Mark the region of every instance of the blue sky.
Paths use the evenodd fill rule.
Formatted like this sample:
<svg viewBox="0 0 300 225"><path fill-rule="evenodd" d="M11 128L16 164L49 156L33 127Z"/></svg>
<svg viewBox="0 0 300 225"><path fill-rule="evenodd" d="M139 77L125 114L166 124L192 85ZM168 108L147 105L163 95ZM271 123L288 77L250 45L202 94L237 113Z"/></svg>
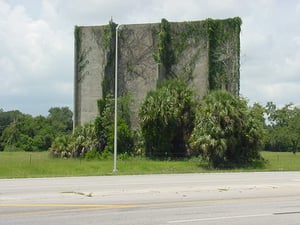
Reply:
<svg viewBox="0 0 300 225"><path fill-rule="evenodd" d="M250 103L257 102L264 104L269 101L274 101L279 107L291 102L300 105L300 0L250 0L186 0L182 1L170 0L126 0L0 0L0 107L6 111L16 109L32 115L47 115L49 107L58 106L68 106L73 110L73 69L74 41L73 34L75 25L106 25L111 18L117 23L137 23L160 22L162 17L172 21L202 20L208 18L214 18L219 19L238 16L243 20L241 36L241 95L248 98Z"/></svg>

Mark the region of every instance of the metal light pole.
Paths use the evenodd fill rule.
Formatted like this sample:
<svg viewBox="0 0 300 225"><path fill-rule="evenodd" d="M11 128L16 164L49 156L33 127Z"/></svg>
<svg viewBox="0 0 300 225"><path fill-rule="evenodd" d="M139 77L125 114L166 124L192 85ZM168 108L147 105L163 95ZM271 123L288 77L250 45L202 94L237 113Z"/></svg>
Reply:
<svg viewBox="0 0 300 225"><path fill-rule="evenodd" d="M117 99L118 95L117 90L118 82L117 84L118 76L118 32L121 25L119 23L116 28L116 32L115 55L115 94L114 101L115 99L114 109L115 107L114 114L114 167L113 172L117 172L118 171L117 168Z"/></svg>

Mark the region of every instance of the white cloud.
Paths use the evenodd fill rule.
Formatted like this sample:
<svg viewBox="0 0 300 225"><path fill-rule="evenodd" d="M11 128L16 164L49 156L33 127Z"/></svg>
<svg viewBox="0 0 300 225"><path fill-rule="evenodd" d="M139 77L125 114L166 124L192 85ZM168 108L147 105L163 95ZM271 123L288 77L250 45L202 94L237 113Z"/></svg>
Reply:
<svg viewBox="0 0 300 225"><path fill-rule="evenodd" d="M106 24L112 16L116 23L135 23L158 22L163 18L173 21L199 20L209 18L223 18L240 16L243 21L241 39L241 94L249 98L251 102L262 102L273 101L280 105L291 102L300 103L299 85L300 81L300 29L300 2L295 0L288 1L272 0L255 0L251 1L229 0L187 0L183 1L169 0L154 0L142 1L130 0L126 1L120 0L31 0L0 0L0 108L8 109L19 109L27 113L38 114L45 114L50 107L58 105L73 105L73 31L75 25L99 25Z"/></svg>
<svg viewBox="0 0 300 225"><path fill-rule="evenodd" d="M0 72L1 76L0 81L0 106L7 110L15 108L22 110L31 104L38 108L39 104L43 105L47 102L54 104L53 97L57 99L65 99L62 97L58 97L59 91L52 92L52 89L56 89L56 84L65 81L72 82L72 55L70 55L73 46L72 41L72 37L65 32L51 27L44 19L32 19L27 13L25 7L19 5L11 6L1 1L0 4L0 41L1 45L0 60ZM37 114L47 112L51 105L46 108L40 108L38 111L29 109L28 113ZM71 105L72 95L72 90L68 93L60 93L68 96L68 100L64 103ZM45 97L37 102L32 101L37 95ZM23 99L24 101L15 100L17 99ZM15 98L13 102L9 99ZM22 98L27 97L27 99Z"/></svg>
<svg viewBox="0 0 300 225"><path fill-rule="evenodd" d="M272 101L280 105L286 104L290 102L299 103L299 77L300 69L299 65L300 57L300 51L298 39L300 33L296 27L300 25L299 17L296 12L295 1L264 1L265 7L257 6L255 12L250 13L243 22L243 30L241 38L242 48L241 89L242 94L249 97L252 102L257 101L263 103L268 101ZM251 2L260 3L263 1L252 1Z"/></svg>

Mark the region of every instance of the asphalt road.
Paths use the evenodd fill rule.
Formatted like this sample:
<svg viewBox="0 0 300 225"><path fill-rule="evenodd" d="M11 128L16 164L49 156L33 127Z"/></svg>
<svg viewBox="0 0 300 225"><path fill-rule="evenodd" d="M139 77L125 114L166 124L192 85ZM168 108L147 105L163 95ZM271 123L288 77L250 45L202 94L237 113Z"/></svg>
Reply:
<svg viewBox="0 0 300 225"><path fill-rule="evenodd" d="M57 178L21 179L0 179L0 225L78 225L112 224L133 225L164 225L173 224L186 225L190 224L221 225L300 225L300 172L266 172L264 173L233 173L199 174L159 175L125 176Z"/></svg>

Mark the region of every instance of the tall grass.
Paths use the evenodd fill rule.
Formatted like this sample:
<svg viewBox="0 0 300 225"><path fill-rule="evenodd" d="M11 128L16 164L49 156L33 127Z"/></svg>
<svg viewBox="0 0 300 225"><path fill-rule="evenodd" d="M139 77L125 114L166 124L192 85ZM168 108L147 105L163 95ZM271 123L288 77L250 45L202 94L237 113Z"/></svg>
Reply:
<svg viewBox="0 0 300 225"><path fill-rule="evenodd" d="M266 152L262 152L262 155L267 161L265 170L272 171L300 171L300 153L298 153L294 154L290 152L268 152L264 151Z"/></svg>
<svg viewBox="0 0 300 225"><path fill-rule="evenodd" d="M27 152L0 152L0 178L11 178L44 177L69 176L88 176L115 175L112 173L113 167L113 159L99 160L89 160L91 161L76 159L54 159L49 156L48 152L35 152L31 153ZM179 161L156 161L143 158L131 158L120 160L118 160L118 170L117 175L122 174L157 174L164 173L168 174L173 173L188 173L211 172L236 171L300 171L300 153L296 154L279 152L262 152L262 156L266 159L267 162L264 167L259 166L257 167L227 170L217 170L207 169L207 163L204 162L197 158Z"/></svg>
<svg viewBox="0 0 300 225"><path fill-rule="evenodd" d="M88 176L111 175L115 175L112 173L113 167L113 159L97 160L64 159L57 159L51 158L47 152L36 152L32 153L24 152L0 152L0 178L43 177L68 176ZM142 158L130 158L125 160L118 160L118 174L148 174L171 173L181 173L202 172L205 170L200 167L200 160L178 161L155 161Z"/></svg>
<svg viewBox="0 0 300 225"><path fill-rule="evenodd" d="M36 152L32 153L24 152L0 152L0 177L3 178L8 177L12 178L25 177L42 177L65 176L81 176L90 175L103 174L107 173L108 162L104 161L88 161L73 159L54 159L49 156L48 152Z"/></svg>

